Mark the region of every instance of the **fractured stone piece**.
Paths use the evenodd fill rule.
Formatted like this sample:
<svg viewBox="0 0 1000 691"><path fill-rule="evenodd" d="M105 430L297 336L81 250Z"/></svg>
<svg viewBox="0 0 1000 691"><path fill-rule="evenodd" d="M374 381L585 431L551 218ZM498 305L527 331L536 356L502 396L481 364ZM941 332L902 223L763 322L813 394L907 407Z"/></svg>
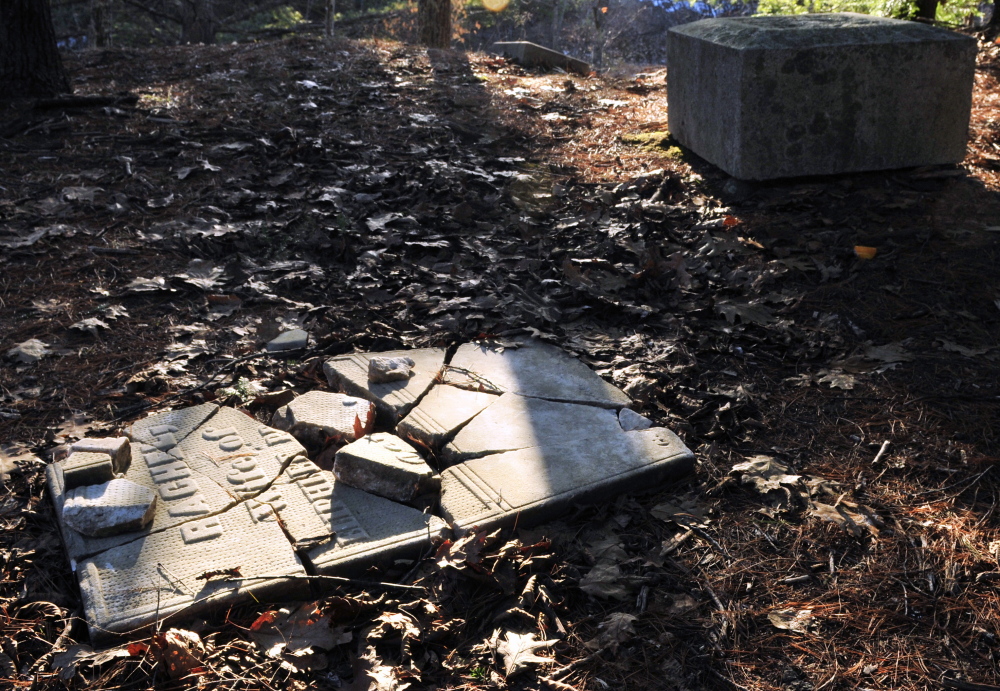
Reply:
<svg viewBox="0 0 1000 691"><path fill-rule="evenodd" d="M125 437L116 437L114 438L85 438L73 443L70 448L71 452L81 451L91 453L103 453L108 455L112 458L113 469L116 474L126 472L131 462L131 449L129 439Z"/></svg>
<svg viewBox="0 0 1000 691"><path fill-rule="evenodd" d="M402 502L411 501L416 495L425 493L433 488L434 472L413 447L395 435L384 433L376 433L365 436L340 449L336 454L333 471L338 480L347 485L384 497Z"/></svg>
<svg viewBox="0 0 1000 691"><path fill-rule="evenodd" d="M648 429L653 426L653 422L647 418L627 408L623 408L618 414L619 422L623 430L628 431L633 431L637 430Z"/></svg>
<svg viewBox="0 0 1000 691"><path fill-rule="evenodd" d="M623 433L615 411L591 406L558 402L506 393L466 425L442 451L442 457L448 464L484 455L540 446L555 446L568 439L585 438L610 438Z"/></svg>
<svg viewBox="0 0 1000 691"><path fill-rule="evenodd" d="M79 487L68 492L61 513L63 522L77 532L93 537L102 537L140 530L153 519L157 496L151 489L124 479L114 479L102 484Z"/></svg>
<svg viewBox="0 0 1000 691"><path fill-rule="evenodd" d="M523 66L530 67L558 67L585 76L589 75L591 70L590 65L583 61L563 54L559 52L528 41L515 41L511 42L496 42L492 45L491 52L503 55Z"/></svg>
<svg viewBox="0 0 1000 691"><path fill-rule="evenodd" d="M254 497L271 484L294 457L304 455L304 448L287 433L261 424L252 418L231 408L220 408L212 403L158 414L132 424L130 434L134 441L131 451L133 460L124 478L155 491L159 497L152 522L139 532L105 537L87 537L59 523L69 559L76 561L151 533L222 512L243 499ZM57 517L61 515L67 491L61 463L47 468L47 480Z"/></svg>
<svg viewBox="0 0 1000 691"><path fill-rule="evenodd" d="M620 408L632 403L626 394L601 378L582 362L569 356L566 352L554 346L532 339L526 339L516 348L484 343L468 343L460 346L451 361L446 374L446 382L453 382L462 376L464 371L474 373L475 377L469 379L468 385L482 385L487 389L558 401L581 403L609 408Z"/></svg>
<svg viewBox="0 0 1000 691"><path fill-rule="evenodd" d="M358 353L331 358L324 365L324 372L330 385L338 388L348 394L365 398L375 403L379 416L393 425L408 412L433 384L443 367L446 350L439 348L392 351L373 353ZM413 375L405 380L371 384L368 379L369 360L374 357L408 357L414 361Z"/></svg>
<svg viewBox="0 0 1000 691"><path fill-rule="evenodd" d="M362 435L371 429L375 420L374 407L368 400L343 394L318 391L312 391L298 397L285 406L276 410L272 418L272 425L282 430L286 430L296 438L314 450L321 448L328 437L336 437L349 441L355 440L359 436L355 428L360 427Z"/></svg>
<svg viewBox="0 0 1000 691"><path fill-rule="evenodd" d="M105 551L77 564L85 616L94 642L110 641L118 634L133 634L138 629L178 615L193 617L207 610L253 599L257 601L297 599L308 595L304 580L287 580L281 576L306 576L304 568L273 516L264 520L256 520L243 504L220 515L194 520ZM228 581L220 577L206 577L211 572L222 572L236 569L242 580ZM252 576L269 576L273 578L255 580Z"/></svg>
<svg viewBox="0 0 1000 691"><path fill-rule="evenodd" d="M111 457L104 453L97 453L78 451L72 453L60 463L66 486L70 489L88 485L94 485L104 483L114 478L114 467Z"/></svg>
<svg viewBox="0 0 1000 691"><path fill-rule="evenodd" d="M385 383L393 381L406 380L412 376L415 363L410 357L384 357L376 356L369 359L369 366L368 379L371 384Z"/></svg>
<svg viewBox="0 0 1000 691"><path fill-rule="evenodd" d="M401 436L415 440L429 447L436 448L450 439L458 429L499 399L499 395L469 390L447 385L435 385L396 427L396 432Z"/></svg>
<svg viewBox="0 0 1000 691"><path fill-rule="evenodd" d="M680 143L737 178L757 180L962 162L965 155L977 48L975 38L924 24L850 13L798 15L712 18L670 28L668 39L669 130Z"/></svg>
<svg viewBox="0 0 1000 691"><path fill-rule="evenodd" d="M664 481L682 476L693 469L694 457L677 436L662 427L632 432L619 431L611 436L563 437L559 442L478 458L450 467L442 472L441 511L459 535L473 527L490 528L515 523L526 526L552 518L576 504L599 502L624 492L649 489Z"/></svg>
<svg viewBox="0 0 1000 691"><path fill-rule="evenodd" d="M281 334L267 343L265 348L270 352L278 352L305 348L308 343L308 332L301 329L292 329Z"/></svg>
<svg viewBox="0 0 1000 691"><path fill-rule="evenodd" d="M418 556L431 545L431 541L445 536L448 532L448 525L440 518L345 485L335 482L329 498L331 509L330 519L336 539L308 551L307 557L318 573L333 575L363 572L371 566L391 563L394 559Z"/></svg>

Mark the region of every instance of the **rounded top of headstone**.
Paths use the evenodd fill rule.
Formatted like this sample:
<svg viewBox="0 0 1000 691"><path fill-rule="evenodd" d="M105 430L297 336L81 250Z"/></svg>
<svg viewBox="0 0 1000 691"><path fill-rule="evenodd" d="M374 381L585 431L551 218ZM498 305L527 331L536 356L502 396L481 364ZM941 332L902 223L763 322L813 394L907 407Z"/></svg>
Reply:
<svg viewBox="0 0 1000 691"><path fill-rule="evenodd" d="M974 39L955 32L921 23L853 13L815 13L789 16L724 17L705 19L671 28L669 32L704 40L714 44L739 50L752 49L783 49L814 48L826 46L865 45L892 43L952 41L974 41Z"/></svg>

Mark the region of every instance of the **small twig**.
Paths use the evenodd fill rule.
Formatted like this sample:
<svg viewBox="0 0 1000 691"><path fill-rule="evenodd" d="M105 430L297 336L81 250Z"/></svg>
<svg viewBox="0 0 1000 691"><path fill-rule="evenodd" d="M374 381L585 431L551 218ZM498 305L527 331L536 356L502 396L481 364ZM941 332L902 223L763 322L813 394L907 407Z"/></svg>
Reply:
<svg viewBox="0 0 1000 691"><path fill-rule="evenodd" d="M420 591L425 591L426 587L375 581L357 580L343 577L320 575L278 575L263 575L232 577L228 577L220 580L228 582L255 580L299 580L330 581L363 587L378 587Z"/></svg>
<svg viewBox="0 0 1000 691"><path fill-rule="evenodd" d="M1000 691L1000 686L968 682L960 679L956 678L956 673L951 671L945 671L938 683L944 688L951 689L955 689L959 691Z"/></svg>
<svg viewBox="0 0 1000 691"><path fill-rule="evenodd" d="M872 465L877 464L883 457L887 450L890 445L890 440L885 440L882 444L880 449L873 460Z"/></svg>

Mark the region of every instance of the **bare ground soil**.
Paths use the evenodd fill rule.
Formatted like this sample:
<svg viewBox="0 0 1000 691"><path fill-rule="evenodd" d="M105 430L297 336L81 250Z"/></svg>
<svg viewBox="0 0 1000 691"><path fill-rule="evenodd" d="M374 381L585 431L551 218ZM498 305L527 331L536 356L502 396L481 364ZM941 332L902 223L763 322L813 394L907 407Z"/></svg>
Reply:
<svg viewBox="0 0 1000 691"><path fill-rule="evenodd" d="M1000 551L998 453L1000 278L1000 47L982 46L968 156L961 166L749 184L737 183L661 135L667 128L663 70L585 77L527 71L490 56L425 50L393 42L293 40L245 45L89 52L67 57L77 95L137 94L139 99L86 107L17 103L0 105L0 351L37 338L52 352L35 364L6 360L0 367L0 425L4 481L0 496L0 678L12 688L147 688L151 687L419 689L986 689L998 684ZM370 575L423 590L346 585L302 607L336 642L298 642L270 655L261 636L282 621L271 604L239 607L181 627L199 634L202 647L162 632L136 631L132 645L96 653L87 646L75 577L64 560L41 470L73 438L119 430L146 412L215 400L268 419L271 390L325 388L317 367L323 356L361 350L445 345L527 332L563 346L634 397L640 412L678 432L698 456L698 471L682 485L579 510L555 523L443 545L426 560ZM292 324L314 336L308 352L291 359L260 354L261 343ZM521 640L522 665L510 665L510 643ZM529 653L527 633L550 643Z"/></svg>

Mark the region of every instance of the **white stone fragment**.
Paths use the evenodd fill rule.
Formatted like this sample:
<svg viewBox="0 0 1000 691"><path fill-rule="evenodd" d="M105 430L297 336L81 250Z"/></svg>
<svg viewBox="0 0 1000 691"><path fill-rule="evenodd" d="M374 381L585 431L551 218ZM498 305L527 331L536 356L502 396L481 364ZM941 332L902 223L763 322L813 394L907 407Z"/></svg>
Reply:
<svg viewBox="0 0 1000 691"><path fill-rule="evenodd" d="M270 352L278 352L305 348L308 343L308 332L301 329L292 329L281 334L267 343L265 348Z"/></svg>
<svg viewBox="0 0 1000 691"><path fill-rule="evenodd" d="M140 530L150 522L154 515L157 497L152 490L124 479L114 479L102 484L79 487L68 492L62 510L62 518L66 525L80 533L92 537L103 537Z"/></svg>
<svg viewBox="0 0 1000 691"><path fill-rule="evenodd" d="M71 452L103 453L111 457L115 474L126 472L131 462L131 449L129 439L125 437L116 437L114 438L85 438L73 443L70 448Z"/></svg>
<svg viewBox="0 0 1000 691"><path fill-rule="evenodd" d="M433 489L434 472L413 447L395 435L377 432L349 444L337 452L333 469L337 479L347 485L396 501L406 502L418 495Z"/></svg>
<svg viewBox="0 0 1000 691"><path fill-rule="evenodd" d="M632 431L648 429L653 426L653 422L647 418L627 408L623 408L618 415L620 425L624 431Z"/></svg>
<svg viewBox="0 0 1000 691"><path fill-rule="evenodd" d="M34 363L51 353L46 344L38 339L30 339L19 344L7 351L7 358L23 363L28 364Z"/></svg>
<svg viewBox="0 0 1000 691"><path fill-rule="evenodd" d="M104 483L114 478L114 466L111 457L105 453L97 453L82 451L75 451L59 464L61 468L63 481L67 489L71 490L79 487Z"/></svg>
<svg viewBox="0 0 1000 691"><path fill-rule="evenodd" d="M415 365L414 360L408 357L381 357L377 356L370 359L368 365L368 383L376 384L409 379L413 374L412 370Z"/></svg>
<svg viewBox="0 0 1000 691"><path fill-rule="evenodd" d="M410 350L388 351L376 353L358 353L333 357L324 364L324 372L330 385L348 394L365 398L375 403L379 416L390 424L394 424L408 412L436 381L444 364L446 351L442 347ZM375 357L406 357L414 360L413 375L405 380L377 383L369 382L369 360Z"/></svg>

